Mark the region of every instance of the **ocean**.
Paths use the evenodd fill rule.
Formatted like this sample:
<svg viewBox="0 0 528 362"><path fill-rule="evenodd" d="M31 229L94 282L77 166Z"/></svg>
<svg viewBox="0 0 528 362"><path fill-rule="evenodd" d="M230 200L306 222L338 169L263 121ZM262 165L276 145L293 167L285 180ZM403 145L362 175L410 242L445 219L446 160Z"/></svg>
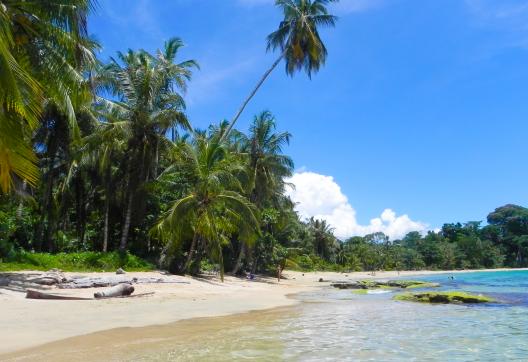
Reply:
<svg viewBox="0 0 528 362"><path fill-rule="evenodd" d="M488 295L496 299L498 303L482 305L432 305L393 301L393 293L358 295L349 290L337 290L330 287L316 292L305 293L298 296L304 303L284 311L253 313L252 317L239 319L233 318L225 319L224 327L203 336L184 348L167 348L159 354L146 356L144 360L154 359L159 360L246 361L528 361L528 271L501 271L497 272L479 272L455 274L451 280L448 273L414 279L441 283L440 290L458 290Z"/></svg>

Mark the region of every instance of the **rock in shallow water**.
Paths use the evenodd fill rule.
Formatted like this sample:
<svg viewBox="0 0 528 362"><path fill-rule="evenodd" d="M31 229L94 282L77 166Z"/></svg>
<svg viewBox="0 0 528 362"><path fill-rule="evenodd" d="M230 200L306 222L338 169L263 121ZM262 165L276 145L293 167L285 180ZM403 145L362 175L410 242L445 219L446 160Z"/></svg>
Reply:
<svg viewBox="0 0 528 362"><path fill-rule="evenodd" d="M489 303L494 301L492 298L481 295L474 295L464 292L449 291L447 292L432 292L410 293L396 295L393 299L400 301L406 301L426 303L430 303L451 304L451 303L460 304Z"/></svg>
<svg viewBox="0 0 528 362"><path fill-rule="evenodd" d="M408 289L415 288L428 288L437 287L440 285L437 283L432 283L420 281L408 280L391 280L387 281L367 280L358 280L360 281L348 282L338 282L331 284L334 287L340 289L369 289L392 288Z"/></svg>

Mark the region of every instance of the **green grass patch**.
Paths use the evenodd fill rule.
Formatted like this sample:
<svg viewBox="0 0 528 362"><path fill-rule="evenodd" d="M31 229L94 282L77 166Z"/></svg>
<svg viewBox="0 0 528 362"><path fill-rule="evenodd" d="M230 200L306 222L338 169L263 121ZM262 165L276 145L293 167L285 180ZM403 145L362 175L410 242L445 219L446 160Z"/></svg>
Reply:
<svg viewBox="0 0 528 362"><path fill-rule="evenodd" d="M19 252L0 262L0 271L42 270L43 271L49 270L54 268L66 271L84 272L91 271L114 271L120 267L127 271L147 271L155 269L154 265L138 257L128 253L110 252L106 253L96 252L60 253L56 254Z"/></svg>
<svg viewBox="0 0 528 362"><path fill-rule="evenodd" d="M364 295L368 294L369 290L370 289L356 289L351 291L353 292L351 293L359 295Z"/></svg>
<svg viewBox="0 0 528 362"><path fill-rule="evenodd" d="M475 295L464 292L454 291L447 291L445 292L433 292L411 293L400 294L393 297L394 300L427 303L431 303L448 304L452 303L457 304L482 303L488 303L496 301L489 297L481 295Z"/></svg>

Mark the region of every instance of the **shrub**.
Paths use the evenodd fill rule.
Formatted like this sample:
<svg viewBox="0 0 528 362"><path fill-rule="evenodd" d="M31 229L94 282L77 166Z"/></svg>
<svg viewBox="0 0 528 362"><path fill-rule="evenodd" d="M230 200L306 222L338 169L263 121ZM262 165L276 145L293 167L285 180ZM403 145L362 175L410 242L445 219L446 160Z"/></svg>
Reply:
<svg viewBox="0 0 528 362"><path fill-rule="evenodd" d="M150 263L140 258L129 253L109 252L110 253L94 252L62 253L55 254L43 253L33 253L21 251L7 256L0 265L0 271L29 270L47 270L55 268L65 271L113 271L118 268L122 268L128 271L141 271L152 270L156 267Z"/></svg>

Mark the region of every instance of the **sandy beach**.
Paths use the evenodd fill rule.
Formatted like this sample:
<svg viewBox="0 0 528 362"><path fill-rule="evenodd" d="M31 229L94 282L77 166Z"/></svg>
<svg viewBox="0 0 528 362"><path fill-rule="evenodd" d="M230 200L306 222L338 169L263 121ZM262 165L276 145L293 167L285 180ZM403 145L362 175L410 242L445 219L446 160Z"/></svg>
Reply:
<svg viewBox="0 0 528 362"><path fill-rule="evenodd" d="M297 293L307 291L326 286L333 281L372 278L381 279L441 273L458 273L462 271L438 271L376 272L374 276L368 272L338 273L324 272L304 273L288 271L283 274L287 278L279 283L273 278L259 278L253 281L228 276L223 284L216 277L200 278L177 276L170 276L184 283L160 284L137 284L135 294L153 292L155 293L146 297L79 301L25 299L25 293L0 286L0 320L2 320L0 354L1 360L15 357L17 352L67 338L124 327L141 327L167 324L188 319L203 317L214 317L295 305L298 301L291 295ZM91 297L97 288L75 290L50 289L53 293L58 294ZM138 277L164 277L158 272L128 273L127 276ZM92 276L108 276L114 273L82 273ZM319 283L320 277L325 281ZM80 273L64 273L70 275Z"/></svg>

